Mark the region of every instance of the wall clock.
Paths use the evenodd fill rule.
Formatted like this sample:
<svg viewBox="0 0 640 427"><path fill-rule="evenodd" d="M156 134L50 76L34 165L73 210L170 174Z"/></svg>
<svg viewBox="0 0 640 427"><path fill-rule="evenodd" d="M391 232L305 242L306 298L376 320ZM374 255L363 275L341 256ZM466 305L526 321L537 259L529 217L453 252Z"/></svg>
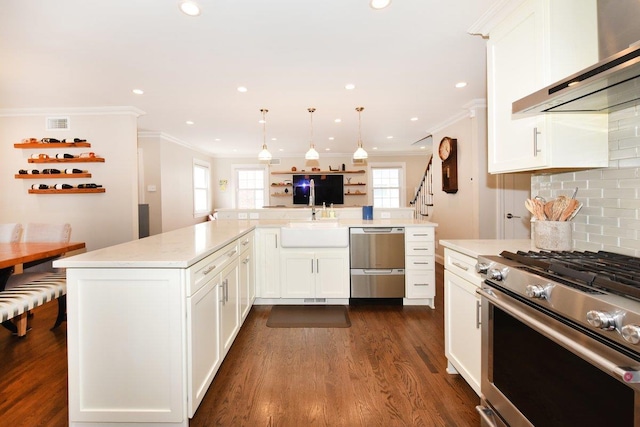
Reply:
<svg viewBox="0 0 640 427"><path fill-rule="evenodd" d="M445 137L441 141L438 149L438 153L442 161L442 188L445 193L456 193L458 190L457 167L457 139Z"/></svg>

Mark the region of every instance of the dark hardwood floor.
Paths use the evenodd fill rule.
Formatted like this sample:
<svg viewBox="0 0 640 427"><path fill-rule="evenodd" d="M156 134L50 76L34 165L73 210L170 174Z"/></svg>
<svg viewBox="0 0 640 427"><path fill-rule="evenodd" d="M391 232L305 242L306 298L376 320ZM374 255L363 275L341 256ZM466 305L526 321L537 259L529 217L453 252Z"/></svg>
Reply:
<svg viewBox="0 0 640 427"><path fill-rule="evenodd" d="M443 313L442 306L442 267L438 265L436 309L403 306L352 306L349 310L352 326L348 328L320 329L283 329L265 327L271 307L255 306L245 323L192 422L193 426L479 426L479 419L474 408L480 399L461 377L445 373ZM0 373L0 426L67 426L66 324L54 332L48 330L55 320L56 304L47 304L36 310L27 339L18 339L5 330L0 330L0 347L3 357Z"/></svg>

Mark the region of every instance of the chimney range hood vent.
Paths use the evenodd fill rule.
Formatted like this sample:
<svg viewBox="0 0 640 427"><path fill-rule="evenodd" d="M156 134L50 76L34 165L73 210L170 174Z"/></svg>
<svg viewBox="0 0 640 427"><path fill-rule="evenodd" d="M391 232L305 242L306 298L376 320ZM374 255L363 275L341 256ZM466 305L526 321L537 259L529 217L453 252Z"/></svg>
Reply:
<svg viewBox="0 0 640 427"><path fill-rule="evenodd" d="M640 45L637 44L563 80L516 101L512 105L512 113L520 115L546 113L608 113L632 106L640 100Z"/></svg>

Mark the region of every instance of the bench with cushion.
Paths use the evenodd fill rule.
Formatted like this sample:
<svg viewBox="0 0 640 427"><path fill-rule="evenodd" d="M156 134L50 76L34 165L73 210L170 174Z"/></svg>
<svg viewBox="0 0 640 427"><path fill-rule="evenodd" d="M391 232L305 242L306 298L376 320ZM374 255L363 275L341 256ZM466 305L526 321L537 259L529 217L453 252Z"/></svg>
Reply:
<svg viewBox="0 0 640 427"><path fill-rule="evenodd" d="M66 319L66 271L51 273L28 273L18 274L10 277L4 291L0 292L0 320L4 326L10 329L20 337L26 336L27 328L27 312L54 299L58 299L58 316L52 330L58 327ZM13 320L16 324L12 326L9 320Z"/></svg>

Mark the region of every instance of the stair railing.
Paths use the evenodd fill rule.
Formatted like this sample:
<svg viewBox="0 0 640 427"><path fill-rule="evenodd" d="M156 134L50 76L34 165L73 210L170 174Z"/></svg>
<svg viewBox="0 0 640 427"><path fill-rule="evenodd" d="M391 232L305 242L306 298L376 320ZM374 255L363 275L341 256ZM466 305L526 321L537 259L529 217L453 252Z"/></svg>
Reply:
<svg viewBox="0 0 640 427"><path fill-rule="evenodd" d="M432 166L433 156L431 156L427 165L425 172L419 185L414 198L409 204L414 206L414 217L417 218L429 216L429 208L433 207Z"/></svg>

